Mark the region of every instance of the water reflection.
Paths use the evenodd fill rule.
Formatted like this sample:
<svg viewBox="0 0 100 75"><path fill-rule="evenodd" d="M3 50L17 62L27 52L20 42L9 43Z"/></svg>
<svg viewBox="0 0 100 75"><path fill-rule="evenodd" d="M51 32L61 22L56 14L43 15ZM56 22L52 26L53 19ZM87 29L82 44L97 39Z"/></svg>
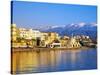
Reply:
<svg viewBox="0 0 100 75"><path fill-rule="evenodd" d="M12 55L12 69L13 73L24 73L39 72L43 72L58 71L63 71L74 70L89 69L96 69L97 64L96 66L97 61L96 56L97 58L96 54L97 56L96 51L96 49L89 49L91 50L87 49L89 50L60 50L42 51L38 52L34 51L22 52L13 52Z"/></svg>

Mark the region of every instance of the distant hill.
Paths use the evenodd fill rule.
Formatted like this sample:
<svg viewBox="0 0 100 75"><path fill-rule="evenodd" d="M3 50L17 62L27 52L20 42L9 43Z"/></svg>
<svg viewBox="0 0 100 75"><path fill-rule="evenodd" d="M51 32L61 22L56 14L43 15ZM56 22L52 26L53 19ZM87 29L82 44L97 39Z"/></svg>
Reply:
<svg viewBox="0 0 100 75"><path fill-rule="evenodd" d="M56 32L60 34L62 36L66 35L71 36L72 34L77 35L86 35L91 36L89 37L95 40L96 40L97 36L97 25L94 23L87 23L89 24L85 23L81 23L77 24L70 24L63 26L58 27L60 26L53 26L49 28L44 30L43 29L39 29L42 31L49 32Z"/></svg>

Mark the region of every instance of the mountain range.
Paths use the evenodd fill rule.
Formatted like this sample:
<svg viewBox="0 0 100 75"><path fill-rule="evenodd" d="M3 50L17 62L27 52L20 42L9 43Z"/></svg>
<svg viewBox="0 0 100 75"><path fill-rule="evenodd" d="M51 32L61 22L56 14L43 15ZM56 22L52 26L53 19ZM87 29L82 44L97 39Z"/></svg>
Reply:
<svg viewBox="0 0 100 75"><path fill-rule="evenodd" d="M70 24L64 25L60 26L62 25L58 26L51 26L44 28L46 27L44 27L38 30L45 32L56 32L60 34L58 35L65 36L63 35L71 36L72 34L75 35L84 35L91 36L89 37L95 40L97 39L97 24L95 23L78 23L76 24Z"/></svg>

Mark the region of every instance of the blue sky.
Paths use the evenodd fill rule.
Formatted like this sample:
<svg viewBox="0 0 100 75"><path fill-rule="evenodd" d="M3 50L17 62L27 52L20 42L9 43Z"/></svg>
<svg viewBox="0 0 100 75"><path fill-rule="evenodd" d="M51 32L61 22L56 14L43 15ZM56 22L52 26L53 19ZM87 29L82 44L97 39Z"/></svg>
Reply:
<svg viewBox="0 0 100 75"><path fill-rule="evenodd" d="M17 24L18 27L32 28L36 27L45 26L60 26L69 24L74 23L78 23L82 22L89 23L95 22L96 24L97 20L97 7L95 6L81 5L77 5L63 4L47 3L30 2L18 1L13 1L13 11L12 9L13 15L12 13L13 21L12 19L13 23Z"/></svg>

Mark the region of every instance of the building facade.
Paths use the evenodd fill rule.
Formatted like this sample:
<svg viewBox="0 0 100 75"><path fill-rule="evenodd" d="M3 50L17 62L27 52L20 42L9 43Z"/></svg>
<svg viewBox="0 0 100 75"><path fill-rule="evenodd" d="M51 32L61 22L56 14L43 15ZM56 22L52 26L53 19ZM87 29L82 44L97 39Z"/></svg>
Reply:
<svg viewBox="0 0 100 75"><path fill-rule="evenodd" d="M11 41L13 41L13 42L17 40L17 29L16 24L12 24L11 27Z"/></svg>
<svg viewBox="0 0 100 75"><path fill-rule="evenodd" d="M67 48L80 48L81 46L82 45L78 42L80 41L78 41L73 37L72 37L68 40L67 44Z"/></svg>

